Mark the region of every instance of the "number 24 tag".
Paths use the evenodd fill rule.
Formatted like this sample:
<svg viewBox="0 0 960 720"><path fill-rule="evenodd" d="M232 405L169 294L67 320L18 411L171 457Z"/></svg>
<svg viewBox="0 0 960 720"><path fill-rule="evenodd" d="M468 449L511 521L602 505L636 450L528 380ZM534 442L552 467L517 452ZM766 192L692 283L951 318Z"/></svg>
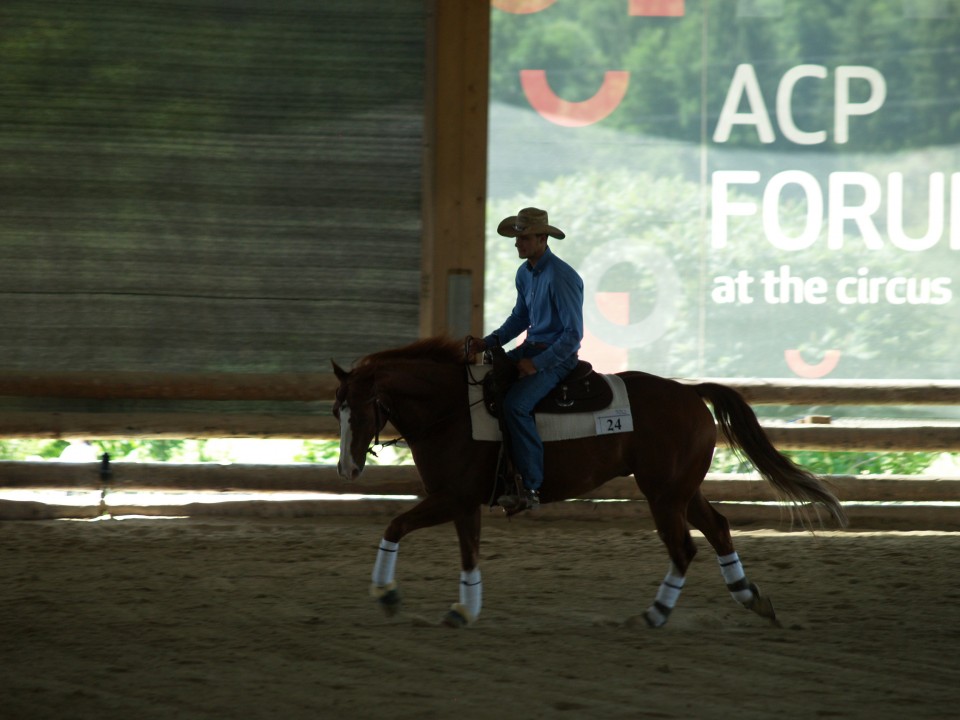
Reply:
<svg viewBox="0 0 960 720"><path fill-rule="evenodd" d="M629 409L623 409L621 410L614 410L595 415L596 429L596 434L601 435L627 432L631 432L633 429L632 417Z"/></svg>

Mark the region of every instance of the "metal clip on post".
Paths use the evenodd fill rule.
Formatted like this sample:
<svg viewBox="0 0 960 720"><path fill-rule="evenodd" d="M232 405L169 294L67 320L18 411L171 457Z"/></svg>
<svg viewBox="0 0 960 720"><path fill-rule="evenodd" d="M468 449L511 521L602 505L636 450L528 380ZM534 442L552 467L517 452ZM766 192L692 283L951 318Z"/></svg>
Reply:
<svg viewBox="0 0 960 720"><path fill-rule="evenodd" d="M106 505L105 501L108 488L109 481L112 475L112 469L110 465L110 458L109 454L105 452L101 457L100 473L101 487L101 494L98 512L98 516L102 517L109 514L106 509Z"/></svg>

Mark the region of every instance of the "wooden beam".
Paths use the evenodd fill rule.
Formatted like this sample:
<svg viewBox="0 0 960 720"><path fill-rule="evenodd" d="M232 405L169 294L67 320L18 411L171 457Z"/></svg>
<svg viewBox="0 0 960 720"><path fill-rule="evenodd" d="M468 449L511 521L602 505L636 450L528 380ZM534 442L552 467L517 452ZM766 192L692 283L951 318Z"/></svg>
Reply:
<svg viewBox="0 0 960 720"><path fill-rule="evenodd" d="M94 490L106 485L115 490L184 491L199 491L307 492L366 495L417 495L422 493L422 485L415 466L369 466L361 478L348 482L340 479L335 466L318 464L272 465L199 463L195 464L110 462L110 474L105 481L101 476L101 463L23 462L0 462L0 488L62 488Z"/></svg>
<svg viewBox="0 0 960 720"><path fill-rule="evenodd" d="M332 401L338 383L331 372L306 373L191 373L131 372L46 372L0 371L0 396L109 399L328 401ZM709 379L682 381L686 384L701 382L718 382L736 389L753 405L935 405L960 405L960 381L896 381L874 380L822 382L779 380Z"/></svg>
<svg viewBox="0 0 960 720"><path fill-rule="evenodd" d="M751 380L724 378L704 379L683 381L690 384L702 382L714 382L732 387L739 391L749 403L759 405L850 405L854 406L875 405L960 405L960 381L944 380L904 380L900 381L876 380L798 381L787 379L759 379Z"/></svg>
<svg viewBox="0 0 960 720"><path fill-rule="evenodd" d="M859 427L832 425L814 425L764 426L764 430L772 444L780 450L803 450L881 452L895 451L914 452L955 452L960 446L960 426L925 425L901 423L883 426Z"/></svg>
<svg viewBox="0 0 960 720"><path fill-rule="evenodd" d="M203 438L279 438L332 440L339 438L339 425L332 415L281 414L277 413L95 412L73 412L9 411L0 413L0 438L48 438L52 439L127 438L158 439ZM900 423L896 425L857 427L834 425L765 425L763 429L778 450L954 452L960 447L960 425L933 425ZM397 437L396 430L389 426L380 438L385 441ZM721 436L717 447L727 447Z"/></svg>
<svg viewBox="0 0 960 720"><path fill-rule="evenodd" d="M13 412L0 412L0 438L99 439L139 438L144 439L219 438L294 439L336 439L339 435L339 425L332 415L300 415L244 413L130 412L70 412L17 411ZM384 440L391 436L385 433Z"/></svg>
<svg viewBox="0 0 960 720"><path fill-rule="evenodd" d="M333 373L173 373L151 372L7 372L0 372L0 396L44 397L55 398L197 400L300 401L332 401L338 383Z"/></svg>
<svg viewBox="0 0 960 720"><path fill-rule="evenodd" d="M303 492L394 497L399 496L422 496L423 489L418 470L413 466L370 466L358 480L342 481L333 465L304 464L288 465L136 463L110 463L110 475L104 480L100 475L101 463L19 462L0 462L0 486L12 489L60 488L98 490L105 486L114 491L139 490L162 492ZM960 479L929 476L826 476L827 482L842 501L867 502L907 501L920 502L960 502ZM768 502L777 499L773 488L755 475L709 474L701 487L709 501L743 502ZM620 477L585 495L586 500L642 500L643 496L632 478Z"/></svg>
<svg viewBox="0 0 960 720"><path fill-rule="evenodd" d="M431 29L428 40L424 183L424 233L422 250L421 336L448 334L456 337L482 333L485 225L490 7L488 0L431 0Z"/></svg>
<svg viewBox="0 0 960 720"><path fill-rule="evenodd" d="M382 517L385 521L411 508L416 501L404 500L309 500L285 502L256 501L147 506L110 504L102 508L97 504L81 506L0 500L0 520L37 520L61 518L91 519L101 516L101 510L113 515L270 518L335 517ZM960 515L955 508L930 505L856 505L845 508L851 521L849 531L960 531ZM575 501L544 505L537 512L525 514L509 519L511 523L546 522L561 520L586 521L629 520L639 522L638 528L654 531L647 503L640 501L601 503ZM734 530L774 529L781 531L808 531L808 527L792 519L783 507L771 505L722 503L718 507ZM484 515L484 522L507 522L502 512L492 509ZM824 523L823 530L835 530L834 526Z"/></svg>

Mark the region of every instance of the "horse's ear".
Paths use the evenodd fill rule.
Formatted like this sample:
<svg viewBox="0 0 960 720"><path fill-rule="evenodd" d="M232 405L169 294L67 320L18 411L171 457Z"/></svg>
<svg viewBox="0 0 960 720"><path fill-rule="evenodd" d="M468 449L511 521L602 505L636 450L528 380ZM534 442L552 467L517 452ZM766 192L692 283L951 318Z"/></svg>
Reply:
<svg viewBox="0 0 960 720"><path fill-rule="evenodd" d="M349 372L340 367L335 361L331 360L332 365L334 373L338 380L342 382L349 376Z"/></svg>

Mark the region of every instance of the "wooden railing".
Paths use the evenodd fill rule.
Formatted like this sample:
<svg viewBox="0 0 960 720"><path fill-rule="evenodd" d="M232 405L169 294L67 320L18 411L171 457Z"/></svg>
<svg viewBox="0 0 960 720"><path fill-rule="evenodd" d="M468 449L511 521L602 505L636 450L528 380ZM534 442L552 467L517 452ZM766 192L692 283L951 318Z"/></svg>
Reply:
<svg viewBox="0 0 960 720"><path fill-rule="evenodd" d="M221 437L334 439L340 430L329 411L337 381L331 374L208 374L0 373L0 398L34 398L11 409L0 404L0 437L61 438L199 438ZM828 382L713 379L739 390L750 404L815 406L936 405L960 406L960 381L917 382L861 381ZM765 422L771 440L780 449L849 450L957 451L960 447L960 422L844 421L823 425Z"/></svg>
<svg viewBox="0 0 960 720"><path fill-rule="evenodd" d="M277 437L333 439L339 427L329 413L335 382L331 375L108 375L86 374L53 375L0 373L0 396L91 401L96 407L0 411L0 437L96 438ZM0 489L62 488L99 493L102 499L87 507L0 501L0 517L92 516L100 513L181 514L280 514L287 515L395 513L421 492L417 471L410 466L369 468L361 482L347 484L337 479L334 467L313 465L275 466L111 463L109 476L101 477L99 464L37 463L0 463ZM827 478L847 505L855 527L960 529L960 477L836 476ZM832 419L829 424L765 420L765 431L778 449L885 451L960 451L960 422ZM825 409L840 406L960 406L960 382L808 382L713 379L737 389L753 405L794 405ZM735 526L781 526L786 514L767 485L754 477L709 475L704 490L712 501L723 503L723 511ZM545 506L540 518L644 516L647 508L632 480L620 477L581 501ZM124 491L219 493L226 503L146 506L132 504ZM312 493L309 499L280 503L265 500L229 502L233 492L252 493ZM177 407L180 401L204 403L201 409ZM144 404L118 411L114 405L132 401ZM271 405L265 410L249 409L255 401ZM362 501L343 502L344 495L365 497Z"/></svg>
<svg viewBox="0 0 960 720"><path fill-rule="evenodd" d="M346 483L338 478L334 467L327 465L242 465L139 463L110 463L108 476L102 475L102 464L0 462L0 486L8 490L64 489L76 494L86 493L86 501L70 505L54 502L0 501L0 519L37 519L59 517L93 518L102 515L229 515L298 517L336 515L394 515L414 504L423 491L416 469L411 466L369 466L360 480ZM851 515L852 529L921 529L960 530L960 478L939 478L927 476L831 476L826 478ZM789 511L778 504L771 486L754 476L710 474L703 485L705 496L719 505L734 527L776 527L787 530L791 525ZM617 478L577 501L544 506L536 517L540 519L606 519L648 516L646 503L632 478ZM168 493L156 504L144 505L143 493ZM217 503L198 501L203 495ZM493 518L500 517L499 511L490 510Z"/></svg>

